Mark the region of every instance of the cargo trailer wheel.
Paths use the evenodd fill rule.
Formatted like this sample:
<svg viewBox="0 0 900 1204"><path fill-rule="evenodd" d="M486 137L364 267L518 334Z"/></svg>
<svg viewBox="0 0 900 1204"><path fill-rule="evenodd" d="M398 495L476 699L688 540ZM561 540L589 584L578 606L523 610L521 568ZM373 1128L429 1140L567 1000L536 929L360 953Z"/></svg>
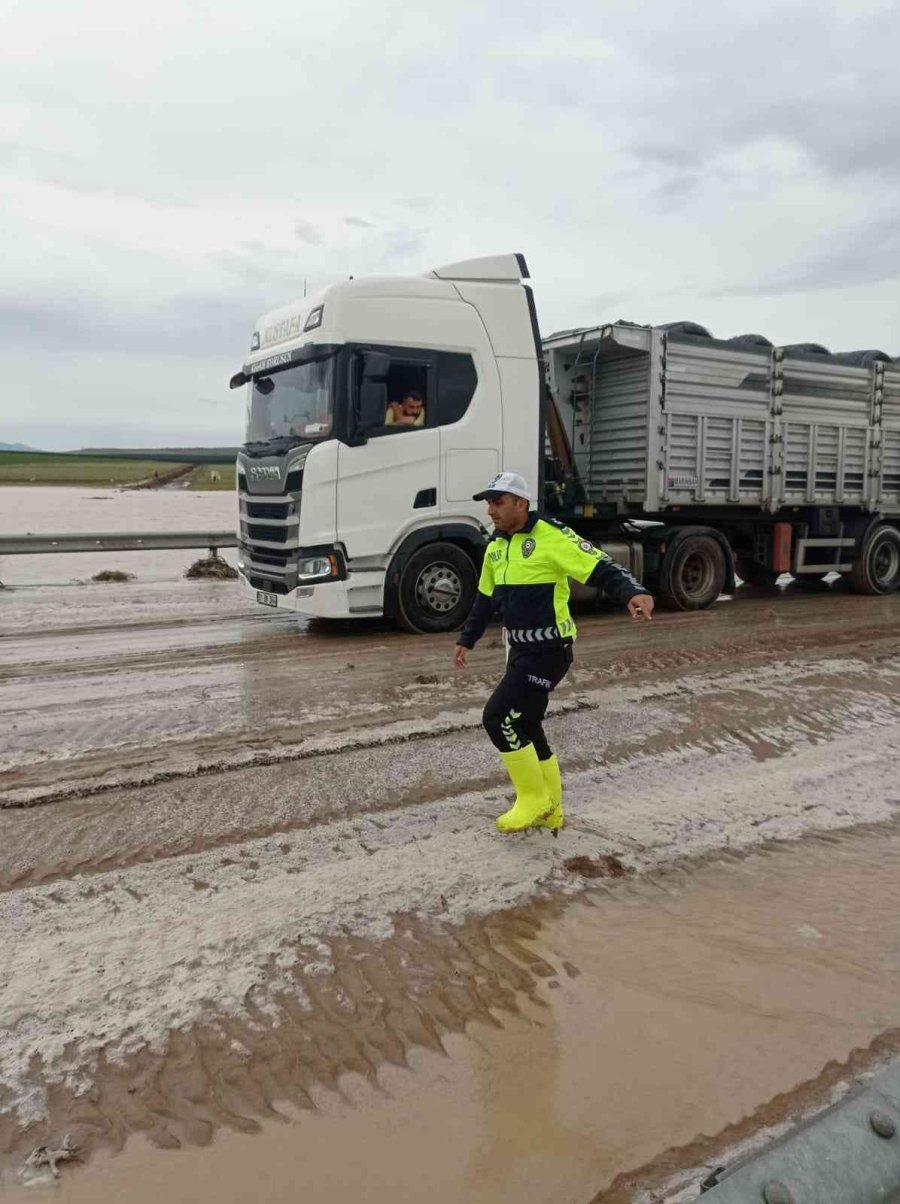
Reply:
<svg viewBox="0 0 900 1204"><path fill-rule="evenodd" d="M471 609L476 589L476 569L470 557L455 545L448 543L436 543L425 546L412 554L402 569L398 589L398 617L403 628L416 633L434 633L451 631L460 627Z"/></svg>
<svg viewBox="0 0 900 1204"><path fill-rule="evenodd" d="M660 573L660 597L663 604L672 609L687 610L703 609L709 607L721 593L726 577L725 553L716 538L704 535L690 535L672 545L665 555Z"/></svg>
<svg viewBox="0 0 900 1204"><path fill-rule="evenodd" d="M897 591L900 586L900 531L887 523L874 528L866 539L860 556L847 576L851 587L855 592L874 595L887 594Z"/></svg>

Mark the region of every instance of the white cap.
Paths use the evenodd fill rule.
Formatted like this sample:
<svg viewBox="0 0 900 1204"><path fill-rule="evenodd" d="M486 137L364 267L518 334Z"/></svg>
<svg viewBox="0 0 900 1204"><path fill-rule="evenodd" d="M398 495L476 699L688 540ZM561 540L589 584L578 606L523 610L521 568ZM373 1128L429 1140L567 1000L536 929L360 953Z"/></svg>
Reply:
<svg viewBox="0 0 900 1204"><path fill-rule="evenodd" d="M495 494L509 494L530 500L530 493L524 478L519 474L509 471L503 471L494 477L485 489L473 496L473 500L483 500Z"/></svg>

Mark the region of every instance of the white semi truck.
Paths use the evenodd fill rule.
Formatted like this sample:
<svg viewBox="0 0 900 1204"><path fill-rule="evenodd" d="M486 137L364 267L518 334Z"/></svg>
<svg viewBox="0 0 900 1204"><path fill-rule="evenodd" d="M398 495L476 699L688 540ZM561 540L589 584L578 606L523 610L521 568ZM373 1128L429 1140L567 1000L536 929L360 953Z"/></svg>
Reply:
<svg viewBox="0 0 900 1204"><path fill-rule="evenodd" d="M886 594L900 587L900 362L879 350L833 354L815 344L775 347L759 334L719 340L692 322L649 327L621 321L541 337L524 257L501 255L450 264L417 277L351 279L264 316L253 334L250 355L230 386L246 388L246 435L237 462L241 579L260 603L325 618L388 616L414 632L448 631L460 626L470 609L487 534L484 504L471 499L501 468L520 472L535 489L534 504L594 539L673 608L706 608L739 577L762 584L784 572L815 580L837 570L861 593ZM397 420L391 404L418 394L424 415L415 426Z"/></svg>

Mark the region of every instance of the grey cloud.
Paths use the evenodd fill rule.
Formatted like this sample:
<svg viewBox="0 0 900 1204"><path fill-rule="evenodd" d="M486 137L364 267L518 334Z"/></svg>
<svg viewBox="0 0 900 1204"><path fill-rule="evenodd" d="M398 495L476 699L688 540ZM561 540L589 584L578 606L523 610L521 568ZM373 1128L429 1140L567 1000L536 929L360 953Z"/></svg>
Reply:
<svg viewBox="0 0 900 1204"><path fill-rule="evenodd" d="M0 141L0 164L16 171L22 176L78 194L91 195L102 193L180 208L193 208L197 203L181 182L174 180L167 186L161 186L160 181L141 171L129 179L127 166L123 164L121 172L110 169L110 164L103 158L92 156L78 156L10 140Z"/></svg>
<svg viewBox="0 0 900 1204"><path fill-rule="evenodd" d="M262 178L287 196L302 178L307 188L334 188L350 196L362 177L385 178L385 130L394 143L428 132L401 182L417 191L395 202L417 213L431 212L448 173L489 164L502 145L492 124L534 119L534 153L559 150L561 140L546 119L564 109L595 121L598 138L659 169L702 169L719 157L772 137L796 147L822 169L840 178L861 171L900 181L897 111L900 95L895 49L900 17L886 5L867 14L864 4L825 2L815 15L806 3L762 0L746 12L730 5L715 11L676 0L611 0L599 10L577 0L566 27L558 15L531 4L519 10L519 38L531 51L524 55L514 37L495 37L499 16L490 5L462 4L449 16L435 2L419 14L357 10L342 32L342 58L347 70L335 74L328 54L306 63L302 86L297 83L296 58L308 48L308 33L287 22L274 43L265 22L246 28L203 66L204 95L217 103L195 104L197 64L167 64L167 97L137 94L126 119L104 92L103 72L87 82L71 63L55 64L62 79L21 83L49 117L67 101L98 133L104 154L87 158L33 153L32 169L40 176L82 189L111 186L123 192L189 202L232 190L236 196ZM319 119L314 140L290 135L271 116L299 96L314 95ZM256 50L263 50L268 71L251 94L234 90L234 71ZM279 164L276 174L259 169L266 163Z"/></svg>
<svg viewBox="0 0 900 1204"><path fill-rule="evenodd" d="M635 158L679 174L689 167L698 173L723 154L733 155L768 142L794 148L816 168L837 179L863 174L900 185L900 123L877 116L900 110L900 84L893 94L874 101L869 91L853 96L827 95L827 89L813 99L747 97L743 111L724 105L698 130L672 124L667 131L669 141L662 140L659 133L645 141L637 140L630 149Z"/></svg>
<svg viewBox="0 0 900 1204"><path fill-rule="evenodd" d="M611 293L596 294L587 298L587 305L600 316L600 321L608 321L611 313L623 305L633 303L633 294L629 292L609 292Z"/></svg>
<svg viewBox="0 0 900 1204"><path fill-rule="evenodd" d="M585 296L579 299L579 316L561 325L555 326L552 330L541 323L544 337L548 337L552 334L620 320L636 320L622 314L625 307L630 314L634 299L632 293L620 292L612 292Z"/></svg>
<svg viewBox="0 0 900 1204"><path fill-rule="evenodd" d="M344 218L345 224L362 229L375 229L376 227L375 223L366 220L358 217L349 216Z"/></svg>
<svg viewBox="0 0 900 1204"><path fill-rule="evenodd" d="M240 249L222 252L215 257L215 262L243 284L268 292L270 299L275 293L286 291L294 295L301 293L305 274L303 264L293 257L285 256L283 252L266 247L257 252L247 249ZM272 308L274 304L269 304L266 308Z"/></svg>
<svg viewBox="0 0 900 1204"><path fill-rule="evenodd" d="M253 324L261 311L272 306L260 296L184 295L170 297L160 304L148 303L125 312L108 299L95 294L74 292L66 296L49 297L34 293L0 295L0 343L13 353L25 347L52 355L112 353L163 359L170 357L203 359L220 356L224 367L240 359L248 346Z"/></svg>
<svg viewBox="0 0 900 1204"><path fill-rule="evenodd" d="M434 207L435 203L432 198L425 196L409 196L400 198L397 203L415 212L424 214L430 212Z"/></svg>
<svg viewBox="0 0 900 1204"><path fill-rule="evenodd" d="M320 245L325 241L322 233L313 223L305 221L301 221L295 224L295 233L300 240L315 245Z"/></svg>
<svg viewBox="0 0 900 1204"><path fill-rule="evenodd" d="M896 63L900 10L894 5L825 0L817 11L796 0L762 1L745 10L730 6L713 12L704 6L677 2L662 6L652 0L609 0L585 32L596 34L612 53L592 61L587 51L581 58L579 29L560 29L553 40L558 52L519 63L506 75L503 87L513 98L540 87L541 102L594 118L598 140L615 146L661 173L716 172L718 160L762 147L763 159L774 160L776 144L793 150L814 170L841 181L861 174L900 186L900 75Z"/></svg>
<svg viewBox="0 0 900 1204"><path fill-rule="evenodd" d="M713 296L737 296L762 293L774 295L835 289L900 280L900 217L871 222L848 231L837 230L823 237L825 244L819 253L796 264L749 284L716 291Z"/></svg>
<svg viewBox="0 0 900 1204"><path fill-rule="evenodd" d="M94 330L99 334L102 327L100 313L95 310L95 304L92 299L80 298L68 305L57 300L6 295L0 297L0 341L12 349L32 345L48 351L64 348L68 350L85 345Z"/></svg>
<svg viewBox="0 0 900 1204"><path fill-rule="evenodd" d="M688 171L677 169L663 179L661 183L654 189L654 197L660 208L678 207L697 192L703 182L699 173L695 171Z"/></svg>
<svg viewBox="0 0 900 1204"><path fill-rule="evenodd" d="M396 268L405 266L411 261L421 257L425 245L424 239L421 235L408 231L398 231L386 237L381 257L381 261L384 266Z"/></svg>

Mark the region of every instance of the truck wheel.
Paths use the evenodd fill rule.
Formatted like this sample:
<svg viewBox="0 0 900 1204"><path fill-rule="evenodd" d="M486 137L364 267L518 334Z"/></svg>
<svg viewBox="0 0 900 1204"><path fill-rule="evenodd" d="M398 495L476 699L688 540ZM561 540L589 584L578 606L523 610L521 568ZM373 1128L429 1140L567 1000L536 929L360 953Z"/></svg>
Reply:
<svg viewBox="0 0 900 1204"><path fill-rule="evenodd" d="M779 576L778 572L759 562L741 557L736 560L736 572L743 582L748 585L769 588L774 586Z"/></svg>
<svg viewBox="0 0 900 1204"><path fill-rule="evenodd" d="M660 599L670 609L694 610L708 608L722 592L726 574L725 555L718 541L711 536L691 535L673 545L666 553L660 572Z"/></svg>
<svg viewBox="0 0 900 1204"><path fill-rule="evenodd" d="M900 589L900 531L887 523L873 529L866 539L860 556L847 576L851 587L855 592L873 595L889 594Z"/></svg>
<svg viewBox="0 0 900 1204"><path fill-rule="evenodd" d="M426 546L413 553L402 569L398 589L398 620L404 628L415 633L434 633L451 631L460 627L471 609L476 589L476 573L474 564L467 554L451 543L435 543Z"/></svg>

